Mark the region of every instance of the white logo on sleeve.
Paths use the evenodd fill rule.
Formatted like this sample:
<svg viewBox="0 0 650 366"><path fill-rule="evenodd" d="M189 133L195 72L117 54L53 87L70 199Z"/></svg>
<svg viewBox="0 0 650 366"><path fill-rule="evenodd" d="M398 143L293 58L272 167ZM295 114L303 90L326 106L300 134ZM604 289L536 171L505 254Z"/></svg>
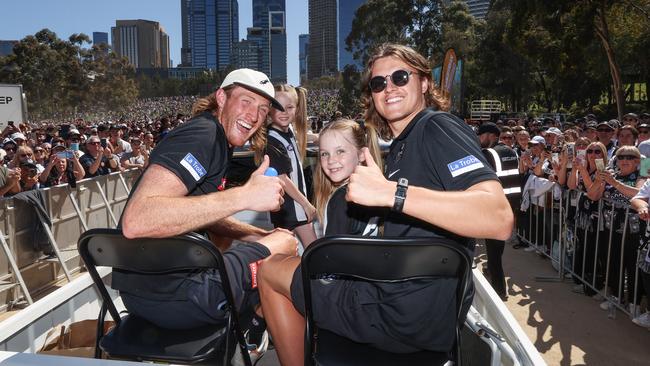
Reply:
<svg viewBox="0 0 650 366"><path fill-rule="evenodd" d="M207 172L201 164L191 153L187 153L187 155L179 162L192 176L198 182Z"/></svg>
<svg viewBox="0 0 650 366"><path fill-rule="evenodd" d="M447 165L452 177L456 177L462 174L475 170L479 169L484 167L483 163L473 155L469 155L465 157L450 163Z"/></svg>
<svg viewBox="0 0 650 366"><path fill-rule="evenodd" d="M388 178L391 178L392 176L400 171L400 169L398 169L388 174Z"/></svg>

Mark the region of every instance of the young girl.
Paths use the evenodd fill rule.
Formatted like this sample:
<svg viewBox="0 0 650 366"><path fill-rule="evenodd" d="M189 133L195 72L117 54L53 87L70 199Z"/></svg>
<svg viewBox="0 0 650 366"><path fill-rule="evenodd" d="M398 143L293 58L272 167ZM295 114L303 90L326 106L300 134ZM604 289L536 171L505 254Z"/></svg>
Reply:
<svg viewBox="0 0 650 366"><path fill-rule="evenodd" d="M311 222L315 217L316 210L306 197L305 180L303 173L302 160L306 147L306 125L307 121L306 104L306 91L302 88L296 88L285 84L275 85L276 99L284 106L285 112L273 109L270 113L271 121L268 131L266 153L270 159L270 166L276 169L280 178L285 183L285 191L284 202L279 211L271 213L271 220L274 226L293 230L305 247L315 240L316 236Z"/></svg>
<svg viewBox="0 0 650 366"><path fill-rule="evenodd" d="M320 134L319 147L319 161L318 168L315 173L315 199L317 210L325 235L347 234L354 235L377 236L378 230L378 217L366 208L358 205L349 205L345 198L348 180L357 165L361 164L365 160L361 147L368 146L376 162L381 162L378 145L373 142L366 144L366 129L353 120L341 119L326 126Z"/></svg>
<svg viewBox="0 0 650 366"><path fill-rule="evenodd" d="M325 235L345 234L358 235L377 235L377 210L347 202L345 198L349 178L359 164L363 164L367 156L372 156L375 161L381 162L375 129L366 128L351 120L337 120L326 126L321 132L319 138L319 160L315 178L315 196L319 214L323 218ZM302 364L303 347L297 347L303 343L305 321L303 317L304 307L299 257L278 255L268 258L261 267L258 278L263 311L282 364ZM328 305L328 301L337 302L340 294L350 287L349 281L337 280L323 286L319 280L311 284L318 287L318 300L314 299L317 308L329 307L333 311L344 304ZM359 339L360 335L355 333L354 327L344 322L322 325L336 333L345 335L352 339Z"/></svg>

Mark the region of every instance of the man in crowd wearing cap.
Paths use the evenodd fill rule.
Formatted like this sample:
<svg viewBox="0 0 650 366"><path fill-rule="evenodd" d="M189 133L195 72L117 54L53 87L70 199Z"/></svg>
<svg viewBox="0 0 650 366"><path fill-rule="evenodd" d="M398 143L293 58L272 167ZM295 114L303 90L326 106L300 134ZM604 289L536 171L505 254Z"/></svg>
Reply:
<svg viewBox="0 0 650 366"><path fill-rule="evenodd" d="M637 114L633 113L626 113L622 118L622 122L624 126L630 125L631 126L635 128L637 127L639 118Z"/></svg>
<svg viewBox="0 0 650 366"><path fill-rule="evenodd" d="M85 178L89 178L108 174L113 171L118 171L119 169L118 159L112 152L109 146L102 147L100 138L97 136L91 135L86 142L85 146L87 152L80 158L80 162L85 171Z"/></svg>
<svg viewBox="0 0 650 366"><path fill-rule="evenodd" d="M132 147L131 147L130 143L122 139L123 134L123 130L121 129L119 125L115 124L110 126L110 143L113 148L113 153L120 157L121 157L123 153L132 151Z"/></svg>
<svg viewBox="0 0 650 366"><path fill-rule="evenodd" d="M21 162L20 167L20 185L21 191L35 190L41 188L41 185L39 179L39 170L36 164L31 160Z"/></svg>
<svg viewBox="0 0 650 366"><path fill-rule="evenodd" d="M608 155L608 159L611 159L614 153L616 146L616 142L614 138L616 134L616 131L619 126L618 121L614 120L611 120L607 122L602 122L598 124L597 131L597 138L599 142L603 143L607 149Z"/></svg>
<svg viewBox="0 0 650 366"><path fill-rule="evenodd" d="M585 128L582 133L580 137L585 137L589 139L591 141L597 141L597 129L598 125L596 122L590 121L586 123Z"/></svg>
<svg viewBox="0 0 650 366"><path fill-rule="evenodd" d="M243 210L265 212L279 209L282 202L283 188L279 178L262 174L270 164L267 156L243 186L226 189L226 173L235 147L243 146L249 139L254 148L263 148L264 124L271 107L284 110L276 100L273 85L265 74L249 69L238 69L228 74L218 90L209 96L198 100L194 106L192 119L169 132L165 139L158 144L151 154L148 165L133 188L120 221L120 227L127 238L151 237L164 238L195 231L208 232L212 237L238 239L245 242L229 248L222 246L226 268L229 274L236 304L243 317L253 317L253 311L259 304L256 275L258 262L275 253L294 254L297 243L290 232L283 230L268 231L234 220L231 216ZM183 274L175 273L159 276L138 275L113 272L113 287L120 290L122 298L129 311L160 326L173 329L189 329L223 322L226 315L220 306L225 300L218 271L208 270Z"/></svg>
<svg viewBox="0 0 650 366"><path fill-rule="evenodd" d="M23 133L19 132L15 132L17 133L13 133L10 137L10 139L14 141L17 146L26 146L26 142L27 140L26 136Z"/></svg>
<svg viewBox="0 0 650 366"><path fill-rule="evenodd" d="M489 122L483 124L479 127L478 136L484 154L487 160L495 171L500 181L506 196L514 213L516 213L520 203L521 193L519 170L519 160L516 152L511 148L502 142L498 142L501 134L500 129L494 124ZM488 270L490 283L497 294L505 301L507 298L507 292L504 273L502 263L502 257L505 246L505 241L501 240L486 239L487 266Z"/></svg>
<svg viewBox="0 0 650 366"><path fill-rule="evenodd" d="M84 154L84 152L80 150L81 138L81 134L79 130L75 128L71 128L68 132L65 142L68 149L74 152L78 158L82 157Z"/></svg>

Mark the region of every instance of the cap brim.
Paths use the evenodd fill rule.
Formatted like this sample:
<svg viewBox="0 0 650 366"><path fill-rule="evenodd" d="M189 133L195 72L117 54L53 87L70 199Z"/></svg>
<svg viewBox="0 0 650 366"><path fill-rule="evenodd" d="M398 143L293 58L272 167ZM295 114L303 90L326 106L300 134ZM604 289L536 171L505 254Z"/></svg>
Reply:
<svg viewBox="0 0 650 366"><path fill-rule="evenodd" d="M233 84L244 88L250 91L260 95L267 99L271 102L272 107L283 112L285 111L283 107L276 99L265 92L263 90L255 88L245 84L237 82L234 82Z"/></svg>

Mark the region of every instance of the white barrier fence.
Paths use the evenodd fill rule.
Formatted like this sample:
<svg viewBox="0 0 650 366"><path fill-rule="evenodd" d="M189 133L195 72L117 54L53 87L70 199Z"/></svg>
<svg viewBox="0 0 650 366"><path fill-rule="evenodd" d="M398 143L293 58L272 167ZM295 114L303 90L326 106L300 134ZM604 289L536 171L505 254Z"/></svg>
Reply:
<svg viewBox="0 0 650 366"><path fill-rule="evenodd" d="M14 306L31 304L35 295L52 288L63 279L70 281L73 275L81 270L82 262L77 251L77 242L79 235L88 229L99 227L115 227L125 205L130 190L140 173L137 169L77 181L75 189L66 184L39 190L44 217L35 214L33 202L39 200L34 198L36 191L30 191L0 200L0 241L3 251L0 255L0 311L11 310Z"/></svg>

